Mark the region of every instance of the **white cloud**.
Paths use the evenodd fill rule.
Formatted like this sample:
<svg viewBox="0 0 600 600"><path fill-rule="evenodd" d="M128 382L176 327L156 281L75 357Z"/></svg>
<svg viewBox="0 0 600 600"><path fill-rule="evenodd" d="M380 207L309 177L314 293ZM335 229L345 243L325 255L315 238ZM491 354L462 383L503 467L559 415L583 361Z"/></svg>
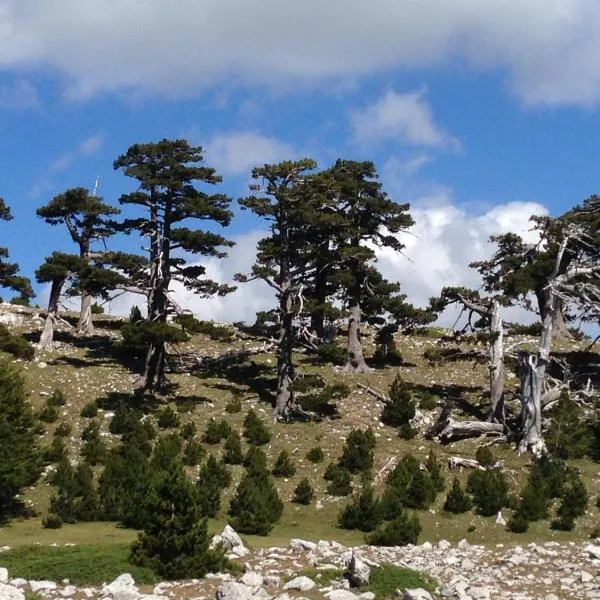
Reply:
<svg viewBox="0 0 600 600"><path fill-rule="evenodd" d="M205 151L208 164L214 167L219 173L232 174L248 174L251 168L255 166L261 166L266 163L275 163L285 159L293 159L298 153L288 144L271 137L254 132L233 132L215 135L205 146Z"/></svg>
<svg viewBox="0 0 600 600"><path fill-rule="evenodd" d="M40 104L37 88L29 81L21 79L11 84L7 84L0 86L0 108L19 110L34 108Z"/></svg>
<svg viewBox="0 0 600 600"><path fill-rule="evenodd" d="M386 140L393 140L414 146L429 147L447 147L460 148L459 142L444 131L435 123L431 109L425 100L425 90L415 91L402 94L389 90L373 104L352 113L350 118L353 136L358 143L371 143Z"/></svg>
<svg viewBox="0 0 600 600"><path fill-rule="evenodd" d="M478 288L482 283L476 271L468 267L470 262L490 256L494 248L487 241L491 234L514 231L528 237L532 235L528 219L531 214L546 214L546 209L539 204L530 202L514 202L494 207L481 214L474 215L453 203L444 195L419 202L411 210L416 222L413 232L402 236L406 249L406 257L384 249L377 251L380 268L385 277L401 283L403 291L415 305L426 306L430 297L438 295L444 285L459 285ZM199 318L227 322L239 321L254 322L256 312L275 307L274 291L261 280L246 284L240 284L236 292L222 298L202 299L179 286L174 288L174 296L181 305L195 313ZM256 243L265 233L256 231L233 239L238 243L224 260L211 259L202 263L207 269L207 276L224 283L231 283L236 272L249 272L256 255ZM127 314L133 304L140 304L140 297L123 297L112 303L111 312L118 314ZM523 320L524 311L513 312L507 318ZM441 322L445 325L452 325L453 318L447 314Z"/></svg>
<svg viewBox="0 0 600 600"><path fill-rule="evenodd" d="M180 0L168 4L161 0L114 0L110 3L75 0L0 0L0 66L9 70L50 68L63 76L68 95L81 98L107 91L159 92L167 95L188 93L222 84L248 84L252 85L326 82L329 89L346 79L397 69L410 69L442 65L457 59L463 65L482 70L503 69L514 92L531 103L594 103L600 96L600 14L596 0L448 0L434 4L417 0L354 2L343 0L307 0L302 3L280 0Z"/></svg>

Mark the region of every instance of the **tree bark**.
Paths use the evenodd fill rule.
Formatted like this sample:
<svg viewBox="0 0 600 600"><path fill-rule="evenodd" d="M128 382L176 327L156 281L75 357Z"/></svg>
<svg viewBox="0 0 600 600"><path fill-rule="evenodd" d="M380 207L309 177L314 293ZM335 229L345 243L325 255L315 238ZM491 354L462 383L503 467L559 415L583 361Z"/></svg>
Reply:
<svg viewBox="0 0 600 600"><path fill-rule="evenodd" d="M492 411L490 415L489 420L496 423L504 423L505 418L504 411L504 365L503 324L500 312L500 306L497 300L493 300L490 309L489 375L491 404Z"/></svg>
<svg viewBox="0 0 600 600"><path fill-rule="evenodd" d="M81 292L81 303L80 314L77 329L77 333L81 335L88 336L93 335L95 331L92 319L92 313L91 308L93 299L91 295L84 291Z"/></svg>
<svg viewBox="0 0 600 600"><path fill-rule="evenodd" d="M40 339L39 344L39 348L45 350L53 351L53 340L55 324L58 318L58 309L60 296L64 282L64 279L52 281L48 307L48 313Z"/></svg>
<svg viewBox="0 0 600 600"><path fill-rule="evenodd" d="M567 323L564 316L564 302L559 298L554 298L555 307L552 314L552 339L572 339L573 335L569 332ZM536 293L536 295L541 321L544 322L548 309L548 296L552 293L546 289Z"/></svg>
<svg viewBox="0 0 600 600"><path fill-rule="evenodd" d="M367 365L364 358L360 337L361 315L360 296L362 284L359 281L352 292L352 297L349 311L350 315L348 325L348 341L347 345L348 355L348 361L344 368L345 372L356 373L363 373L370 372L370 368Z"/></svg>
<svg viewBox="0 0 600 600"><path fill-rule="evenodd" d="M293 384L295 377L295 369L293 363L293 320L292 299L289 286L280 293L280 309L281 315L280 324L279 345L277 361L277 370L278 378L274 411L274 416L280 419L289 420L297 408L294 395Z"/></svg>
<svg viewBox="0 0 600 600"><path fill-rule="evenodd" d="M324 337L324 308L323 308L327 298L327 272L325 268L317 268L315 279L314 297L317 305L316 308L311 315L311 329L314 334L321 341Z"/></svg>

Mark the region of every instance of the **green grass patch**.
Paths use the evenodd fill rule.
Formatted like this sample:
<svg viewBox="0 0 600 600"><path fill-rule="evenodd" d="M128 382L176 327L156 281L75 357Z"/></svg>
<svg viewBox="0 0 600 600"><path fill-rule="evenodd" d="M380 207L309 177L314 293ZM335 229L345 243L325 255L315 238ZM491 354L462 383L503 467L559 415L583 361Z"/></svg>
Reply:
<svg viewBox="0 0 600 600"><path fill-rule="evenodd" d="M434 579L422 573L408 568L396 566L389 564L383 564L379 567L371 570L371 577L369 585L361 589L361 591L370 591L374 593L378 599L387 597L391 597L395 595L396 590L421 588L431 592L435 590L437 583Z"/></svg>
<svg viewBox="0 0 600 600"><path fill-rule="evenodd" d="M345 569L339 569L331 568L323 569L310 568L302 570L298 573L286 578L286 582L298 576L305 576L317 582L321 585L326 584L334 580L339 580L344 578Z"/></svg>
<svg viewBox="0 0 600 600"><path fill-rule="evenodd" d="M151 570L135 566L128 562L130 546L119 544L105 545L57 547L41 546L30 546L4 552L0 556L0 566L6 567L12 577L20 577L28 579L61 581L66 578L76 585L99 585L105 582L108 583L124 572L129 572L138 584L154 583L159 580Z"/></svg>

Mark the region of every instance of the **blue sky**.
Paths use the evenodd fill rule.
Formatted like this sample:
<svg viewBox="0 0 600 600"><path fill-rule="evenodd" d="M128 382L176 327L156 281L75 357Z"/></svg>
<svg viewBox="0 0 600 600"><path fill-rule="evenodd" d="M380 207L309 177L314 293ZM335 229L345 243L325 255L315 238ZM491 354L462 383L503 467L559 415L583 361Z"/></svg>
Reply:
<svg viewBox="0 0 600 600"><path fill-rule="evenodd" d="M600 190L599 137L600 61L600 12L591 0L438 0L340 0L293 2L286 0L179 0L174 4L153 0L52 0L0 0L0 193L10 205L16 219L0 225L3 243L28 277L53 249L73 250L67 235L36 218L35 209L70 186L91 187L99 175L99 194L112 203L133 184L111 167L114 159L132 144L182 136L205 148L206 162L224 176L222 189L235 199L245 193L252 165L305 156L315 157L323 168L339 157L375 161L386 189L396 200L412 203L417 226L407 242L409 261L383 253L379 258L385 275L401 282L409 296L421 304L445 284L478 284L466 264L491 252L485 241L489 234L510 229L525 231L531 212L558 214ZM208 264L212 275L226 281L233 272L248 268L262 226L234 204L236 216L226 233L239 243L228 260ZM270 291L255 286L227 299L206 303L181 293L185 303L203 316L226 320L247 317L270 302ZM138 241L126 238L113 244L134 249Z"/></svg>

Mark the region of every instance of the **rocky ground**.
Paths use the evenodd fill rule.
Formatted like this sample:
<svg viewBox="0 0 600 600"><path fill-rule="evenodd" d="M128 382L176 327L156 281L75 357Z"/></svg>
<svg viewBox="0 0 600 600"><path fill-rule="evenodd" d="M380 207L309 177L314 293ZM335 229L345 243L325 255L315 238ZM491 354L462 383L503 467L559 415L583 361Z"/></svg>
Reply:
<svg viewBox="0 0 600 600"><path fill-rule="evenodd" d="M274 547L252 551L247 549L234 531L228 527L218 539L230 549L230 557L239 560L245 567L244 575L210 574L203 579L180 582L162 582L150 589L138 588L130 574L123 574L114 581L98 588L78 588L65 581L59 582L12 579L6 569L0 568L0 600L22 600L34 593L43 598L103 598L107 600L158 600L170 598L233 600L298 600L302 598L328 598L332 600L372 600L376 597L370 592L362 592L351 584L366 584L370 570L384 563L415 569L435 578L440 584L432 596L424 590L398 590L398 596L410 600L426 600L433 597L466 600L504 599L525 600L591 599L600 597L600 546L592 543L562 543L550 542L505 548L501 544L491 549L461 541L455 546L443 540L434 546L429 542L416 546L386 548L365 546L349 548L332 541L312 542L294 538L286 548ZM322 576L342 569L347 571L346 576L331 580Z"/></svg>

